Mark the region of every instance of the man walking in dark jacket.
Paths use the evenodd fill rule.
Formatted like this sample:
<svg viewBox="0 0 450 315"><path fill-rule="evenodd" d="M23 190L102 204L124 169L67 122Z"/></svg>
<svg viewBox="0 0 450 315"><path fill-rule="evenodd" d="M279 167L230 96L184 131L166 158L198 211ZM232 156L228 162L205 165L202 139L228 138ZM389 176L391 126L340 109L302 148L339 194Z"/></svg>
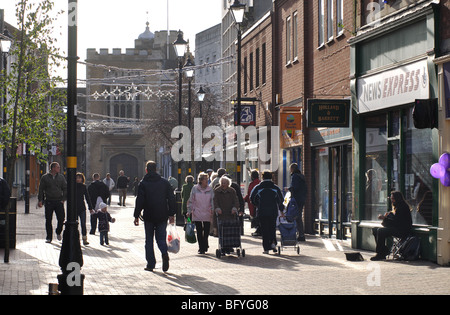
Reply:
<svg viewBox="0 0 450 315"><path fill-rule="evenodd" d="M53 212L55 212L57 220L57 225L56 232L58 240L62 240L61 233L62 233L65 217L64 203L67 199L67 183L65 177L60 172L60 164L54 161L50 166L50 173L43 175L40 181L38 199L38 205L40 208L45 204L46 234L46 242L51 243L53 234L52 229L52 222Z"/></svg>
<svg viewBox="0 0 450 315"><path fill-rule="evenodd" d="M278 216L278 211L284 209L283 203L284 199L283 195L279 187L274 184L272 180L272 172L268 171L263 171L263 181L254 188L251 193L250 200L258 208L258 216L263 239L264 254L267 254L271 248L276 253L276 220Z"/></svg>
<svg viewBox="0 0 450 315"><path fill-rule="evenodd" d="M166 231L168 218L170 224L174 224L174 216L176 212L176 202L173 189L168 181L156 173L156 163L150 160L146 165L146 175L140 183L138 189L134 214L135 219L134 223L137 227L139 224L139 219L142 209L146 238L146 242L145 246L147 265L144 270L151 271L155 268L156 262L153 243L155 237L159 249L162 255L163 265L163 271L166 272L169 267L169 261L168 250L166 240Z"/></svg>
<svg viewBox="0 0 450 315"><path fill-rule="evenodd" d="M90 234L95 236L95 231L97 227L97 216L95 215L95 211L98 210L98 206L100 202L107 203L107 201L110 197L110 191L108 186L104 182L100 180L100 174L94 173L92 177L93 181L88 188L88 193L90 197L92 206L94 207L94 211L90 211L91 217L90 215L91 227ZM99 196L101 200L98 200Z"/></svg>

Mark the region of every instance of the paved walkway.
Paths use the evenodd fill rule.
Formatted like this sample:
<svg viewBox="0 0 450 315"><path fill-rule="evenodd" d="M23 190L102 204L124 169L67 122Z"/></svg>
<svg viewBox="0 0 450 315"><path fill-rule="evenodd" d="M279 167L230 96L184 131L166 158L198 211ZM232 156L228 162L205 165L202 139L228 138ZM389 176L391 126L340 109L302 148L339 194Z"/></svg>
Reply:
<svg viewBox="0 0 450 315"><path fill-rule="evenodd" d="M154 273L145 271L144 236L143 223L138 228L133 225L133 197L127 199L128 208L116 206L118 197L114 195L110 213L117 220L111 227L109 246L100 246L98 236L89 235L90 246L82 246L84 263L82 272L85 276L84 291L86 295L220 295L351 294L363 295L384 294L450 294L450 269L424 261L410 262L386 261L374 263L368 259L375 253L362 251L365 262L347 262L344 251L352 251L349 241L340 241L307 235L307 242L301 244L300 256L291 248L282 251L282 256L262 255L261 239L250 236L251 231L248 221L242 241L246 254L246 258L231 256L216 259L217 238L210 238L210 252L205 256L197 255L197 244L192 245L182 241L180 253L170 256L170 269L166 274L161 271L161 259L156 249L158 263ZM43 209L35 209L36 199L32 199L31 214L24 215L24 202L18 202L17 233L17 248L11 251L9 264L3 263L4 250L0 248L0 295L47 295L49 283L57 283L57 275L61 273L58 265L61 243L54 238L52 244L46 244ZM179 226L178 231L182 236L183 230Z"/></svg>

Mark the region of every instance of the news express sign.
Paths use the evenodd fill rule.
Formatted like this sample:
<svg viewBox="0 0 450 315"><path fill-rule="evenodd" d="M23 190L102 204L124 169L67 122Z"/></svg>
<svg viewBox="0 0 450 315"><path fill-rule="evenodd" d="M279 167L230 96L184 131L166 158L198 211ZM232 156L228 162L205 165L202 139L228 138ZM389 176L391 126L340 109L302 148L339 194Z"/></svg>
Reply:
<svg viewBox="0 0 450 315"><path fill-rule="evenodd" d="M357 79L357 90L359 113L364 113L410 103L414 103L416 99L428 99L430 95L429 90L429 75L428 71L427 60L421 61L409 64L378 74Z"/></svg>

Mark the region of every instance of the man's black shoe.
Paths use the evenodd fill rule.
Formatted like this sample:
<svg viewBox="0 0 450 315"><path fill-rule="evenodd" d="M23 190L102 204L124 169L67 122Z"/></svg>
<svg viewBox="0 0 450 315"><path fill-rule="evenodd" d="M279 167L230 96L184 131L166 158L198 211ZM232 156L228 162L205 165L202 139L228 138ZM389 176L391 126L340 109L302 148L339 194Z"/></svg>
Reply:
<svg viewBox="0 0 450 315"><path fill-rule="evenodd" d="M163 264L162 268L163 272L167 272L169 268L169 256L168 254L164 254L163 256L162 254Z"/></svg>

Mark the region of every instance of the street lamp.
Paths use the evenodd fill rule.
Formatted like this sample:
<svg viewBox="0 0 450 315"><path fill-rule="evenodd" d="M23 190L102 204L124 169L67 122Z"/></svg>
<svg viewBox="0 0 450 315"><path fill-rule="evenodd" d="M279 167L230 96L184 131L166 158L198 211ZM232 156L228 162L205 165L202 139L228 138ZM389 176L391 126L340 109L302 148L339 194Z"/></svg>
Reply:
<svg viewBox="0 0 450 315"><path fill-rule="evenodd" d="M183 65L182 60L185 54L188 43L183 39L183 33L180 29L178 33L177 40L173 43L179 62L179 99L178 120L178 124L181 128L182 122L182 73ZM180 162L177 162L177 170L178 174L177 178L178 182L178 190L181 190L181 166Z"/></svg>
<svg viewBox="0 0 450 315"><path fill-rule="evenodd" d="M191 130L191 88L192 80L194 76L194 71L193 67L194 65L191 60L190 56L188 56L186 63L184 67L186 72L186 76L188 79L188 129ZM191 158L189 162L188 174L191 175L192 173L192 163Z"/></svg>
<svg viewBox="0 0 450 315"><path fill-rule="evenodd" d="M84 275L80 273L83 265L83 258L79 236L77 216L76 180L77 164L77 65L78 61L77 50L77 21L78 9L77 0L68 0L68 14L69 18L68 31L68 58L67 109L67 159L66 163L67 167L67 219L64 230L59 261L59 265L63 274L57 276L59 285L58 288L62 295L83 295Z"/></svg>
<svg viewBox="0 0 450 315"><path fill-rule="evenodd" d="M234 19L237 24L241 24L243 22L245 10L246 10L246 5L239 2L239 0L235 0L235 2L230 7L232 14Z"/></svg>
<svg viewBox="0 0 450 315"><path fill-rule="evenodd" d="M5 241L4 262L9 264L10 240L10 220L9 215L10 217L9 211L10 205L7 205L5 209L5 231L4 229ZM7 57L9 53L12 42L12 38L6 28L1 38L1 43L3 62L5 73L5 78L7 74ZM2 119L2 125L6 123L6 110L3 110ZM6 104L7 101L6 96L6 84L5 86L5 91L3 100L3 104ZM4 149L2 158L5 163L6 161L6 152ZM6 165L6 163L3 164Z"/></svg>
<svg viewBox="0 0 450 315"><path fill-rule="evenodd" d="M235 2L230 6L230 10L237 26L238 30L238 39L237 52L238 56L237 65L237 119L236 124L238 128L237 135L237 183L240 188L241 181L241 165L240 156L239 152L241 152L240 128L241 124L241 113L242 109L241 102L241 71L242 65L241 58L242 60L241 51L241 45L242 39L241 24L244 19L244 14L246 9L246 5L239 2L239 0L235 0Z"/></svg>
<svg viewBox="0 0 450 315"><path fill-rule="evenodd" d="M206 95L206 92L204 91L202 85L197 93L198 100L200 103L200 118L202 118L202 104Z"/></svg>

